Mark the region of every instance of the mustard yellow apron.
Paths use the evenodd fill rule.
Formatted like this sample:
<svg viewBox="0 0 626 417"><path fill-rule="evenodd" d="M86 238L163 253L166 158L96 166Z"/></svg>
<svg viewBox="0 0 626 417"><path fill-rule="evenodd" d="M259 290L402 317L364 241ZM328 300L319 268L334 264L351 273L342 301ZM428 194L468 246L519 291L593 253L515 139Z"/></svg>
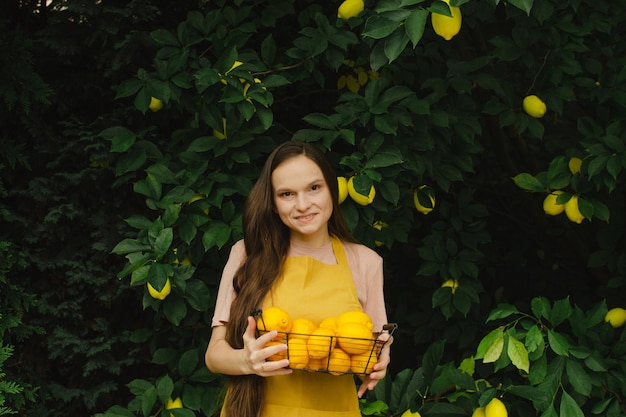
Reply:
<svg viewBox="0 0 626 417"><path fill-rule="evenodd" d="M333 236L332 247L338 264L325 264L307 256L287 257L283 274L264 302L263 309L273 305L281 307L289 313L292 318L301 317L310 319L318 323L324 318L337 316L346 311L362 310L342 243ZM267 377L267 387L263 417L361 417L353 374L337 376L325 373L299 370L294 370L291 375Z"/></svg>

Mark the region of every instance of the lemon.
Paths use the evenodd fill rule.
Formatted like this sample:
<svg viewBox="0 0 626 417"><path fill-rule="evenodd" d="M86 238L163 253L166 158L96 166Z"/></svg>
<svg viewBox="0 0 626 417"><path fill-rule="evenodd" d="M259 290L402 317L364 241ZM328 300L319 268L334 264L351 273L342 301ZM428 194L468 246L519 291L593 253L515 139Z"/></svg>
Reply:
<svg viewBox="0 0 626 417"><path fill-rule="evenodd" d="M331 329L319 327L315 330L314 330L307 340L307 346L310 358L323 358L328 357L332 350L336 345L335 332Z"/></svg>
<svg viewBox="0 0 626 417"><path fill-rule="evenodd" d="M165 405L165 409L174 409L183 408L183 404L181 399L178 396L175 400L170 397Z"/></svg>
<svg viewBox="0 0 626 417"><path fill-rule="evenodd" d="M485 407L484 413L486 417L508 417L508 413L505 405L501 400L497 398L493 398Z"/></svg>
<svg viewBox="0 0 626 417"><path fill-rule="evenodd" d="M374 342L371 330L366 325L361 323L351 322L339 326L337 332L337 342L339 347L344 351L350 354L361 354L371 352L373 348Z"/></svg>
<svg viewBox="0 0 626 417"><path fill-rule="evenodd" d="M309 356L309 360L306 368L309 370L316 371L323 370L327 370L328 362L328 358L313 358Z"/></svg>
<svg viewBox="0 0 626 417"><path fill-rule="evenodd" d="M544 198L543 205L543 209L546 214L550 215L555 216L563 212L565 208L565 204L559 204L556 202L558 195L564 192L557 190L553 191Z"/></svg>
<svg viewBox="0 0 626 417"><path fill-rule="evenodd" d="M441 286L442 288L447 287L451 288L452 294L454 294L459 285L458 281L454 279L447 279Z"/></svg>
<svg viewBox="0 0 626 417"><path fill-rule="evenodd" d="M420 413L416 411L412 413L410 409L408 409L400 416L403 417L421 417Z"/></svg>
<svg viewBox="0 0 626 417"><path fill-rule="evenodd" d="M162 101L157 98L153 97L151 97L149 107L150 110L154 112L159 111L161 108L162 110L163 105Z"/></svg>
<svg viewBox="0 0 626 417"><path fill-rule="evenodd" d="M309 362L309 355L307 346L307 342L305 339L289 338L288 343L289 367L295 369L301 369L306 368Z"/></svg>
<svg viewBox="0 0 626 417"><path fill-rule="evenodd" d="M485 412L485 407L477 407L473 412L471 417L486 417Z"/></svg>
<svg viewBox="0 0 626 417"><path fill-rule="evenodd" d="M538 96L534 95L529 95L524 98L522 104L524 109L526 113L532 117L536 118L540 118L544 116L547 109L546 105Z"/></svg>
<svg viewBox="0 0 626 417"><path fill-rule="evenodd" d="M213 136L214 136L220 140L223 140L227 138L227 134L226 123L227 123L225 118L222 118L223 130L222 132L218 131L217 129L213 129Z"/></svg>
<svg viewBox="0 0 626 417"><path fill-rule="evenodd" d="M348 180L348 192L350 197L359 205L366 206L372 203L374 199L375 195L375 189L374 185L371 186L369 194L367 196L359 193L355 190L353 182L354 182L354 176Z"/></svg>
<svg viewBox="0 0 626 417"><path fill-rule="evenodd" d="M346 178L342 176L338 176L340 177L337 177L338 185L338 200L339 204L343 203L348 196L348 188L347 184L348 182Z"/></svg>
<svg viewBox="0 0 626 417"><path fill-rule="evenodd" d="M582 164L582 159L581 159L577 157L573 157L569 159L568 165L569 169L572 174L576 174L580 172Z"/></svg>
<svg viewBox="0 0 626 417"><path fill-rule="evenodd" d="M351 361L350 370L357 374L370 374L373 370L373 368L377 361L376 355L371 352L361 354L354 354L350 356Z"/></svg>
<svg viewBox="0 0 626 417"><path fill-rule="evenodd" d="M431 13L431 20L432 26L436 34L448 41L452 39L460 31L462 22L462 15L459 7L450 6L452 17L436 13ZM444 1L449 4L449 0L442 0Z"/></svg>
<svg viewBox="0 0 626 417"><path fill-rule="evenodd" d="M605 322L608 322L612 327L617 328L623 326L626 322L626 309L617 307L616 308L610 309L605 316Z"/></svg>
<svg viewBox="0 0 626 417"><path fill-rule="evenodd" d="M353 17L355 17L364 10L364 0L346 0L338 7L338 16L340 19L347 20Z"/></svg>
<svg viewBox="0 0 626 417"><path fill-rule="evenodd" d="M368 314L360 310L346 311L336 318L336 325L337 329L342 326L349 323L357 323L365 325L370 332L373 328L373 323L371 319Z"/></svg>
<svg viewBox="0 0 626 417"><path fill-rule="evenodd" d="M293 320L292 325L290 332L289 339L296 339L298 338L303 339L307 339L310 334L317 328L316 324L312 320L305 318L297 318Z"/></svg>
<svg viewBox="0 0 626 417"><path fill-rule="evenodd" d="M351 364L351 359L348 353L339 348L334 348L331 353L329 357L328 364L328 370L330 374L335 375L340 375L349 372Z"/></svg>
<svg viewBox="0 0 626 417"><path fill-rule="evenodd" d="M154 298L159 300L163 300L170 294L171 290L171 284L169 278L167 278L165 283L163 287L160 291L157 291L148 281L147 285L148 291L150 295Z"/></svg>
<svg viewBox="0 0 626 417"><path fill-rule="evenodd" d="M321 321L318 327L320 328L324 328L329 329L336 333L337 329L337 318L335 317L327 317Z"/></svg>
<svg viewBox="0 0 626 417"><path fill-rule="evenodd" d="M583 221L584 217L579 211L578 200L578 196L572 194L572 197L565 203L565 207L564 211L569 220L578 224L579 224Z"/></svg>
<svg viewBox="0 0 626 417"><path fill-rule="evenodd" d="M425 215L429 214L433 210L435 206L435 197L430 189L425 190L426 194L430 201L430 207L427 207L420 204L418 195L420 190L424 190L427 186L423 185L418 188L419 189L414 191L413 197L415 208L416 206L417 211Z"/></svg>
<svg viewBox="0 0 626 417"><path fill-rule="evenodd" d="M262 311L261 316L257 320L257 328L261 330L283 332L290 332L292 325L292 321L288 313L280 307L272 306Z"/></svg>

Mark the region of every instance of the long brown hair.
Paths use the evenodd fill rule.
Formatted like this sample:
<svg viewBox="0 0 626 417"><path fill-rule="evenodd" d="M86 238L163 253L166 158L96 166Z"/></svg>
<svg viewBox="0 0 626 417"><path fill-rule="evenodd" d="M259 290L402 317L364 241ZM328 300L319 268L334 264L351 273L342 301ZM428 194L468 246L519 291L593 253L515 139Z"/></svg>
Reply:
<svg viewBox="0 0 626 417"><path fill-rule="evenodd" d="M268 157L246 201L243 216L243 230L246 253L246 259L235 275L233 283L237 296L231 306L229 323L227 327L226 339L233 348L243 348L243 335L247 326L247 318L252 311L260 307L266 295L280 275L282 266L290 245L290 230L280 219L274 208L274 194L271 179L273 171L281 164L291 158L302 155L309 158L319 166L330 191L333 204L333 211L328 223L329 233L344 241L355 242L341 213L338 201L338 185L334 169L322 151L310 143L290 140L279 145ZM228 417L258 417L262 413L265 385L265 378L255 375L231 376L223 410Z"/></svg>

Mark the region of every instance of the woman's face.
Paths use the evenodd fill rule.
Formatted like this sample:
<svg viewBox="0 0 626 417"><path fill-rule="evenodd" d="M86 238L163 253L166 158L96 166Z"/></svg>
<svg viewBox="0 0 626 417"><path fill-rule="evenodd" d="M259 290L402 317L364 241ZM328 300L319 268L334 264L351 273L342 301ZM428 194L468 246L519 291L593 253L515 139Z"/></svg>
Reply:
<svg viewBox="0 0 626 417"><path fill-rule="evenodd" d="M316 163L307 157L301 155L287 160L280 164L272 173L273 198L277 213L282 221L291 230L291 239L312 246L321 246L329 242L328 223L333 210L331 193L320 168Z"/></svg>

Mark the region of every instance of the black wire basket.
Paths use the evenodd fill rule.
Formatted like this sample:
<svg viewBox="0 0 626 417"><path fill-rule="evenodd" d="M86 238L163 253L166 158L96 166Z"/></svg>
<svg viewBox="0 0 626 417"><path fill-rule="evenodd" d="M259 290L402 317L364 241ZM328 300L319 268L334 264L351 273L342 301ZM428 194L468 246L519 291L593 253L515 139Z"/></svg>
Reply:
<svg viewBox="0 0 626 417"><path fill-rule="evenodd" d="M270 361L274 360L289 359L290 363L289 368L297 370L328 373L334 375L353 374L363 376L370 374L380 355L384 341L378 340L378 336L385 331L392 335L399 326L395 323L388 323L383 326L380 332L372 332L372 338L364 338L350 337L338 335L331 331L324 333L319 332L309 333L280 332L267 346L273 344L286 343L288 347L287 351L268 357ZM268 332L264 322L261 309L257 309L252 313L260 324L256 327L257 337Z"/></svg>

